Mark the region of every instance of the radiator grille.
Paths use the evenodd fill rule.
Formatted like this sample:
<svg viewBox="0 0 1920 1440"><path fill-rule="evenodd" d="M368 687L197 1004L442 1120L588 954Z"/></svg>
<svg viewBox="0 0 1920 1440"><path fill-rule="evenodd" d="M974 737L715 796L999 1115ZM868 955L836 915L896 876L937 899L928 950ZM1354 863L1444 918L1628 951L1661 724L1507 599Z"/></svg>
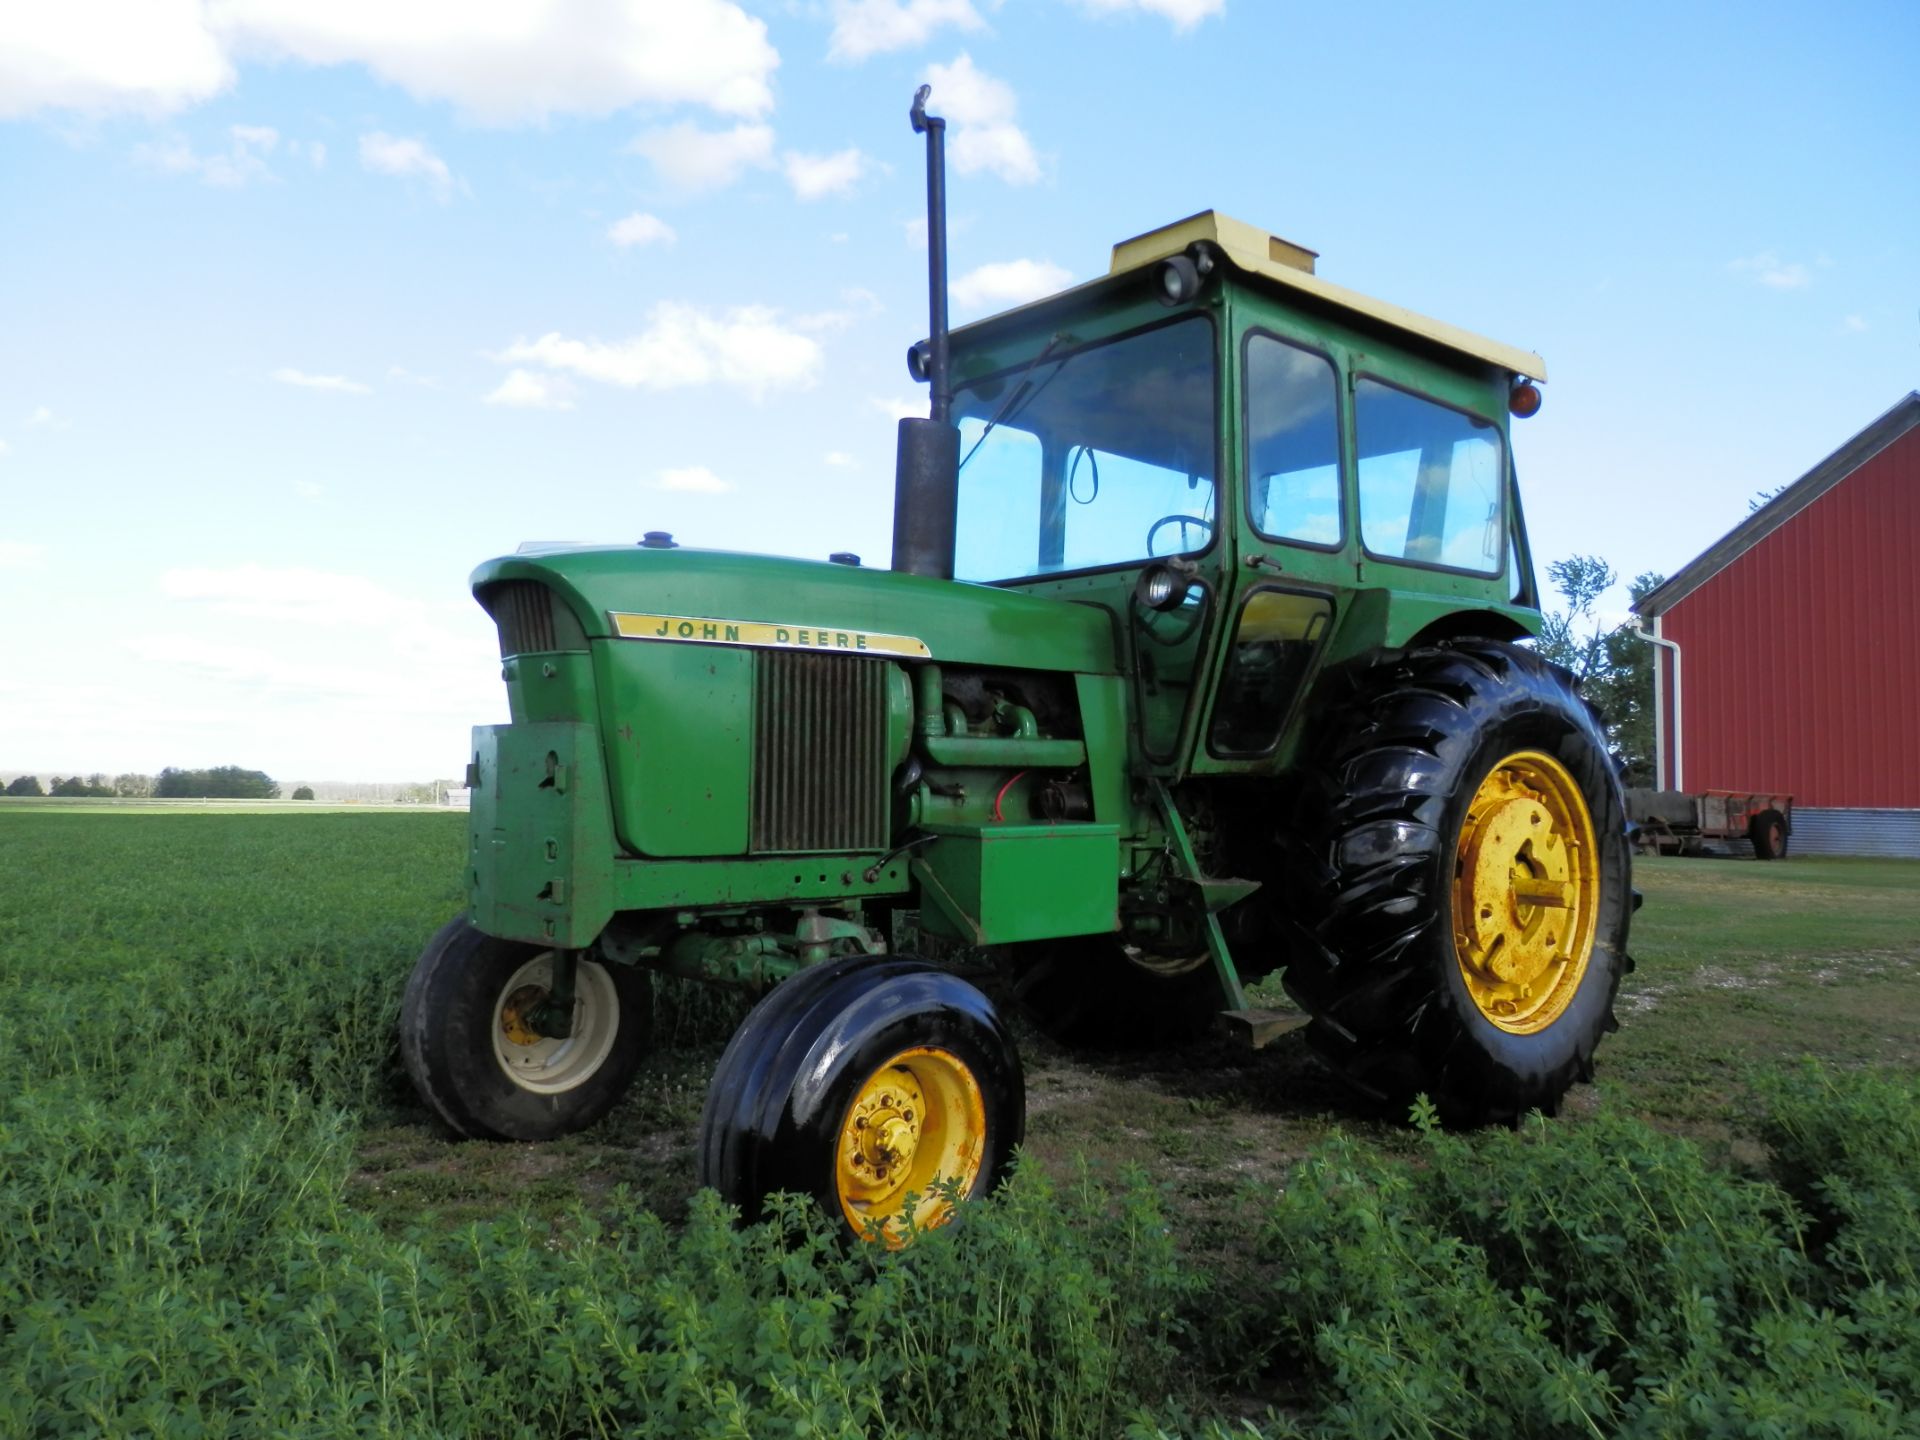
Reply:
<svg viewBox="0 0 1920 1440"><path fill-rule="evenodd" d="M543 584L529 581L509 581L498 585L491 596L491 611L498 629L502 657L557 650L551 595Z"/></svg>
<svg viewBox="0 0 1920 1440"><path fill-rule="evenodd" d="M750 849L756 853L885 849L888 839L886 661L765 649L758 653L755 693L755 746L751 801Z"/></svg>

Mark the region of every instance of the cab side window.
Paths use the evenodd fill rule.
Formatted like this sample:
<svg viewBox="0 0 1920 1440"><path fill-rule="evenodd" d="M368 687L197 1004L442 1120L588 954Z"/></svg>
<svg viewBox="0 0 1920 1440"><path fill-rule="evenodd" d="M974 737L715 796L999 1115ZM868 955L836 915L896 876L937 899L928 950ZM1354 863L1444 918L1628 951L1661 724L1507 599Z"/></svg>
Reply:
<svg viewBox="0 0 1920 1440"><path fill-rule="evenodd" d="M1340 451L1334 366L1326 357L1257 332L1246 341L1245 384L1249 514L1257 531L1268 538L1318 546L1336 547L1342 542Z"/></svg>
<svg viewBox="0 0 1920 1440"><path fill-rule="evenodd" d="M1371 379L1362 379L1354 385L1357 468L1362 542L1375 557L1489 575L1500 572L1507 538L1503 518L1504 448L1501 433L1493 423Z"/></svg>

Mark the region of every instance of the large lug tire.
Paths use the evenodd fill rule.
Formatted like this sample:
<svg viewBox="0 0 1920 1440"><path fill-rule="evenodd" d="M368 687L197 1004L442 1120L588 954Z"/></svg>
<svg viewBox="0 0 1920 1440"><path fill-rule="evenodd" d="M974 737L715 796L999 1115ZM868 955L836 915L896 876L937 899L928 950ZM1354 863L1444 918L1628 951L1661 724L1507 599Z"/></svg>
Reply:
<svg viewBox="0 0 1920 1440"><path fill-rule="evenodd" d="M1013 958L1013 997L1022 1014L1045 1035L1068 1048L1140 1052L1192 1043L1210 1034L1223 1003L1218 980L1206 955L1175 961L1133 955L1112 936L1090 936L1020 945Z"/></svg>
<svg viewBox="0 0 1920 1440"><path fill-rule="evenodd" d="M583 958L577 961L572 1035L561 1040L540 1036L522 1017L545 999L551 981L553 954L536 946L489 937L458 918L441 929L428 944L408 983L402 1004L400 1039L403 1061L422 1100L456 1132L470 1138L539 1142L579 1130L602 1118L625 1092L645 1053L651 1027L652 990L647 976L626 966L605 965Z"/></svg>
<svg viewBox="0 0 1920 1440"><path fill-rule="evenodd" d="M1301 930L1284 984L1314 1018L1308 1037L1341 1074L1365 1092L1395 1104L1424 1092L1451 1125L1512 1122L1534 1109L1552 1114L1571 1085L1591 1078L1596 1046L1616 1025L1612 1002L1630 962L1626 949L1632 906L1630 853L1620 790L1598 718L1566 672L1528 652L1494 641L1460 641L1358 670L1348 697L1329 708L1310 766L1293 868Z"/></svg>
<svg viewBox="0 0 1920 1440"><path fill-rule="evenodd" d="M983 1198L1003 1179L1025 1131L1024 1079L1016 1048L987 998L959 977L913 959L856 956L826 963L783 982L758 1004L732 1038L713 1075L702 1121L698 1179L737 1207L749 1223L761 1216L766 1195L783 1190L808 1195L847 1226L848 1235L900 1244L910 1202L917 1228L930 1228L949 1219L949 1205L930 1189L936 1180L957 1182L961 1200Z"/></svg>

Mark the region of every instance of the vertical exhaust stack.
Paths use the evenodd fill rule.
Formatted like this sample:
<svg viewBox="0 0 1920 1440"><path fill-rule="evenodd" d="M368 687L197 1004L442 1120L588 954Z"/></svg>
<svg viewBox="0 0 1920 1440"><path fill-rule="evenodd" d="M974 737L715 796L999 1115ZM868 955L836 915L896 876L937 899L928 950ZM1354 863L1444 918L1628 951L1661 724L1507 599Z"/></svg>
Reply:
<svg viewBox="0 0 1920 1440"><path fill-rule="evenodd" d="M914 131L927 136L927 181L929 273L929 340L909 350L909 369L914 378L930 383L930 417L900 419L897 440L892 570L951 580L954 564L959 452L957 429L951 421L951 387L949 379L944 174L944 119L925 112L932 87L921 85L909 113Z"/></svg>

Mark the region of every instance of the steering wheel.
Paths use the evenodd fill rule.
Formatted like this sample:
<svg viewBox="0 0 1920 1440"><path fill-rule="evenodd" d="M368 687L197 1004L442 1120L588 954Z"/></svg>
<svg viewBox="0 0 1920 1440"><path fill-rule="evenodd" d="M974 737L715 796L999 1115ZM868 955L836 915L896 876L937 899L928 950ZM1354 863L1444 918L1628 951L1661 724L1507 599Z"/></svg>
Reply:
<svg viewBox="0 0 1920 1440"><path fill-rule="evenodd" d="M1158 558L1154 546L1155 538L1164 527L1176 524L1181 526L1181 541L1186 540L1186 527L1190 525L1201 527L1204 534L1203 539L1210 541L1213 527L1212 521L1201 517L1182 513L1164 515L1152 523L1147 533L1146 547L1149 558ZM1183 544L1182 549L1173 553L1183 553L1199 547Z"/></svg>

